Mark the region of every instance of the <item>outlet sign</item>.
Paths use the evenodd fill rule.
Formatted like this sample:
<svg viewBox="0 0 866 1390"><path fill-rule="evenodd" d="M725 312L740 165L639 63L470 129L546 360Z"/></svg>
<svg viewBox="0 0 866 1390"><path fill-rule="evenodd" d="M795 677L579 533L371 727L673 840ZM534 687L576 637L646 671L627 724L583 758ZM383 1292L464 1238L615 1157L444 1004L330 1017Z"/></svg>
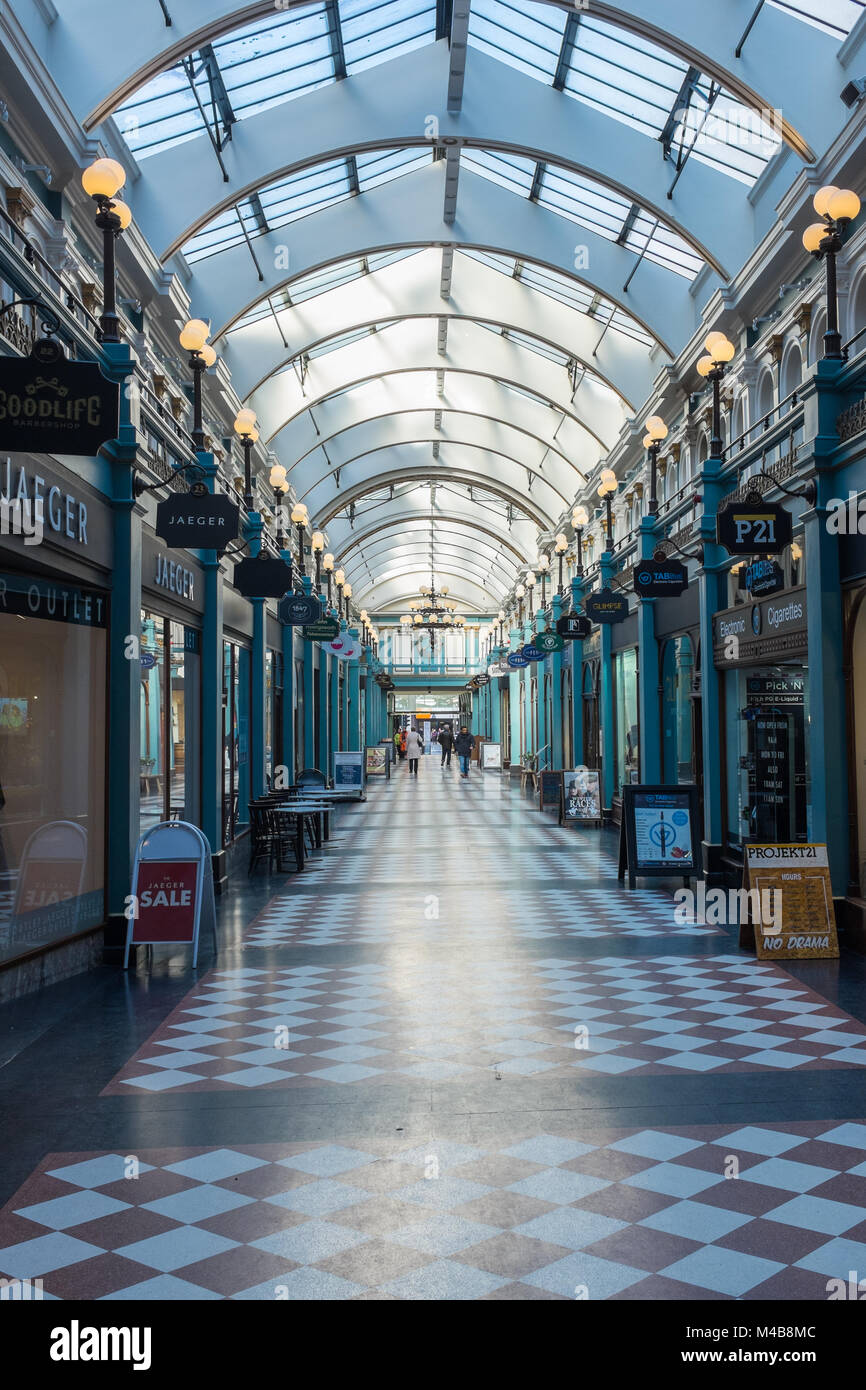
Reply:
<svg viewBox="0 0 866 1390"><path fill-rule="evenodd" d="M717 518L717 542L731 554L740 555L773 555L781 553L792 540L792 516L783 506L765 502L758 494L752 494L742 501L728 504L719 511Z"/></svg>

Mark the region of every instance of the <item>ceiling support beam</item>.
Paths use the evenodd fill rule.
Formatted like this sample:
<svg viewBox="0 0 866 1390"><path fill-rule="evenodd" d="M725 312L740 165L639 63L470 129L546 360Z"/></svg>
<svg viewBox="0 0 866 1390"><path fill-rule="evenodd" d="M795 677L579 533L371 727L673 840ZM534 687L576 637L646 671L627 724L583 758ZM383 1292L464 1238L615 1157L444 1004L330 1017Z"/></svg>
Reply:
<svg viewBox="0 0 866 1390"><path fill-rule="evenodd" d="M453 0L449 40L450 62L447 98L447 110L451 114L461 112L466 61L470 7L470 0Z"/></svg>
<svg viewBox="0 0 866 1390"><path fill-rule="evenodd" d="M457 197L460 166L460 145L453 143L446 146L446 166L443 220L447 226L453 225L456 217Z"/></svg>
<svg viewBox="0 0 866 1390"><path fill-rule="evenodd" d="M437 349L439 356L445 356L447 351L448 319L445 315L438 319Z"/></svg>
<svg viewBox="0 0 866 1390"><path fill-rule="evenodd" d="M443 247L440 286L440 295L443 300L450 300L454 258L454 246Z"/></svg>

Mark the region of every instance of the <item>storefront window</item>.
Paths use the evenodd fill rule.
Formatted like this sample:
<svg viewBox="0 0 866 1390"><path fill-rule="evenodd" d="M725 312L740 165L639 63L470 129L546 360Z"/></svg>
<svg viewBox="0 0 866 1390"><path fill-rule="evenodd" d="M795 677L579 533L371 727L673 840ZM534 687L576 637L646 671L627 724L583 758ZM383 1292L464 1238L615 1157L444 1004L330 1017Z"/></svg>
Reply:
<svg viewBox="0 0 866 1390"><path fill-rule="evenodd" d="M810 837L811 815L806 731L808 723L808 675L806 667L800 664L750 668L725 672L725 693L728 839L731 844L807 841Z"/></svg>
<svg viewBox="0 0 866 1390"><path fill-rule="evenodd" d="M224 773L223 796L224 842L228 844L247 827L249 818L250 779L249 728L250 691L250 654L248 649L226 641L223 645Z"/></svg>
<svg viewBox="0 0 866 1390"><path fill-rule="evenodd" d="M162 821L170 819L197 820L197 790L196 752L192 735L197 724L194 715L195 701L189 698L190 689L195 686L195 670L198 660L191 637L195 631L152 612L142 610L140 644L140 829L142 833Z"/></svg>
<svg viewBox="0 0 866 1390"><path fill-rule="evenodd" d="M615 716L614 765L614 793L620 796L623 785L639 782L639 742L637 676L637 651L633 648L616 654L614 658L614 694Z"/></svg>
<svg viewBox="0 0 866 1390"><path fill-rule="evenodd" d="M7 959L99 924L104 920L104 862L107 598L102 594L42 580L0 575L0 959Z"/></svg>
<svg viewBox="0 0 866 1390"><path fill-rule="evenodd" d="M689 783L694 780L693 740L691 691L693 682L694 656L692 643L687 634L670 640L665 644L663 656L662 690L663 779L666 784Z"/></svg>

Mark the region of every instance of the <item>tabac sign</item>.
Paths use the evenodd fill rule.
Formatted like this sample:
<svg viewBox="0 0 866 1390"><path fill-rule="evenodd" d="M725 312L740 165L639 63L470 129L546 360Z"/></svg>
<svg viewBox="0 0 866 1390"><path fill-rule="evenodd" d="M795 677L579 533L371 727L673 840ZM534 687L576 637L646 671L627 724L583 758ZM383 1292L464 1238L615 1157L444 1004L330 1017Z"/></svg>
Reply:
<svg viewBox="0 0 866 1390"><path fill-rule="evenodd" d="M59 342L45 338L36 341L28 358L0 357L0 451L94 456L105 442L118 436L120 391L119 384L110 382L95 363L67 360Z"/></svg>

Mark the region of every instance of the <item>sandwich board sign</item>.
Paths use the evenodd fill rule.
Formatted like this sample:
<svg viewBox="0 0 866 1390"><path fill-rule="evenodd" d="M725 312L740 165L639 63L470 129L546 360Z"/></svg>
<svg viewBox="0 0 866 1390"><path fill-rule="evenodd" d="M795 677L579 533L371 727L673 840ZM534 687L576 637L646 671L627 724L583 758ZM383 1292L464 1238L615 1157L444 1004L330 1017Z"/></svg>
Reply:
<svg viewBox="0 0 866 1390"><path fill-rule="evenodd" d="M546 805L554 805L559 809L561 804L563 772L556 770L542 770L539 775L539 809L543 810Z"/></svg>
<svg viewBox="0 0 866 1390"><path fill-rule="evenodd" d="M624 784L622 791L622 813L618 878L622 881L627 869L630 888L635 888L636 877L683 877L685 882L697 874L699 862L700 826L697 788L694 784L672 785Z"/></svg>
<svg viewBox="0 0 866 1390"><path fill-rule="evenodd" d="M502 765L501 754L501 743L484 741L480 746L481 759L480 763L481 771L490 770L501 770Z"/></svg>
<svg viewBox="0 0 866 1390"><path fill-rule="evenodd" d="M575 769L565 771L562 775L562 797L561 820L568 823L592 823L599 824L602 820L602 813L599 770L581 766Z"/></svg>
<svg viewBox="0 0 866 1390"><path fill-rule="evenodd" d="M363 753L359 750L352 751L346 750L335 750L333 754L334 774L334 789L356 789L362 796L364 788L364 778Z"/></svg>
<svg viewBox="0 0 866 1390"><path fill-rule="evenodd" d="M215 906L210 845L201 830L187 821L160 822L140 837L135 853L131 895L127 908L128 925L123 968L128 968L129 951L132 945L171 943L192 944L195 968L202 922L212 930L216 950Z"/></svg>
<svg viewBox="0 0 866 1390"><path fill-rule="evenodd" d="M752 911L752 922L740 922L739 946L756 949L758 959L839 958L839 953L827 848L826 844L798 844L747 844L744 848L743 886L753 900L756 894L760 912Z"/></svg>
<svg viewBox="0 0 866 1390"><path fill-rule="evenodd" d="M72 821L53 821L38 827L28 838L22 854L9 933L9 941L37 943L75 930L85 905L82 892L87 855L87 834L82 826Z"/></svg>

